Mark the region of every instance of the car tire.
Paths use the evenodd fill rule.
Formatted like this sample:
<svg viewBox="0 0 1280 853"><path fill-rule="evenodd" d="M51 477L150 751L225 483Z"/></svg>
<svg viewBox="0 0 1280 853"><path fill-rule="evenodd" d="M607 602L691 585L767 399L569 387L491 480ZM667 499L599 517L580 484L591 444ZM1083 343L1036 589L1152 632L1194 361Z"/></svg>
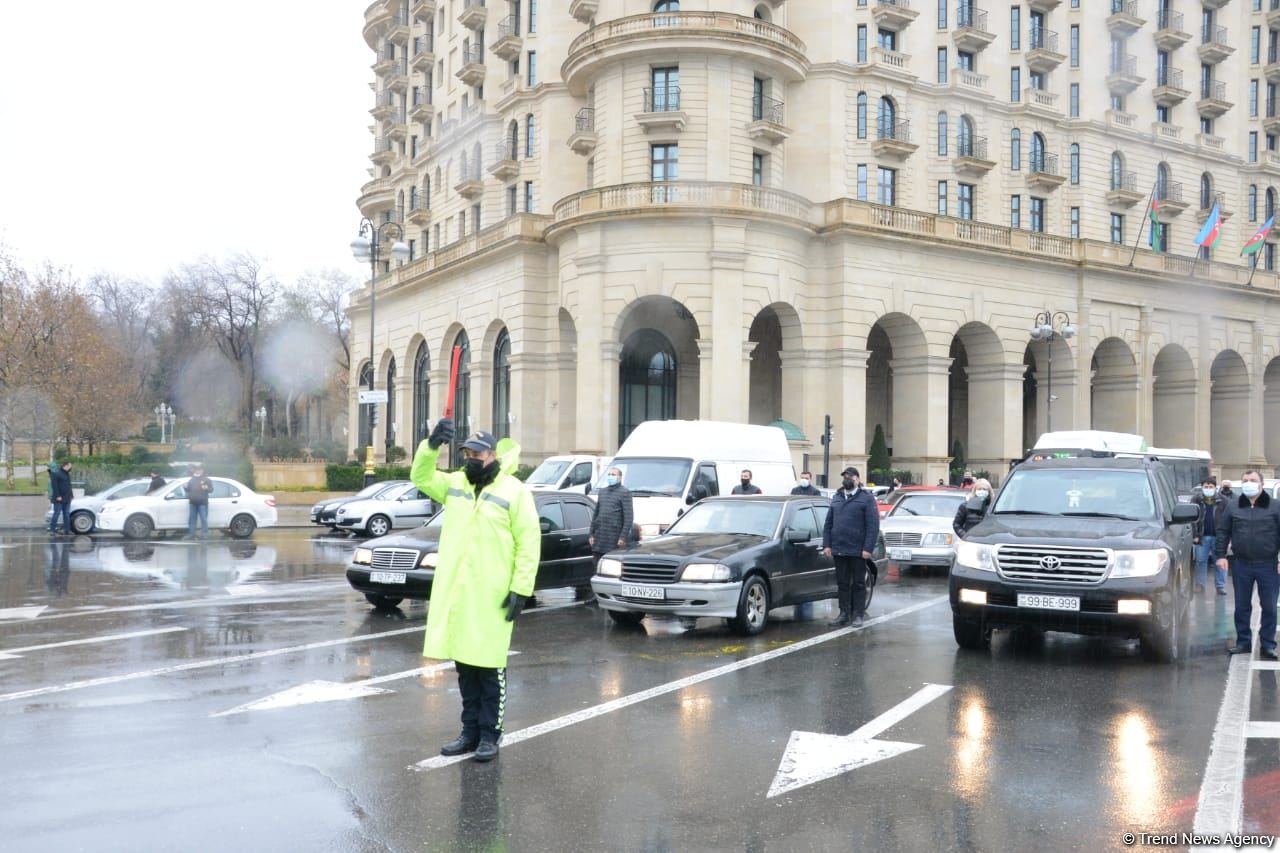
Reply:
<svg viewBox="0 0 1280 853"><path fill-rule="evenodd" d="M365 597L368 603L378 610L387 611L395 609L404 599L400 597L385 596L375 593L365 593Z"/></svg>
<svg viewBox="0 0 1280 853"><path fill-rule="evenodd" d="M744 580L736 615L732 622L733 630L748 636L759 634L767 624L770 605L769 587L760 575L750 575Z"/></svg>
<svg viewBox="0 0 1280 853"><path fill-rule="evenodd" d="M234 517L229 524L228 531L233 538L238 539L247 539L251 537L256 529L256 520L253 516L246 514L241 514Z"/></svg>
<svg viewBox="0 0 1280 853"><path fill-rule="evenodd" d="M953 634L957 645L964 649L979 651L990 650L991 630L985 626L980 620L961 617L953 615Z"/></svg>
<svg viewBox="0 0 1280 853"><path fill-rule="evenodd" d="M154 532L154 525L150 518L143 514L136 514L127 519L122 528L122 532L126 538L135 540L146 539Z"/></svg>
<svg viewBox="0 0 1280 853"><path fill-rule="evenodd" d="M366 533L370 536L376 538L387 535L391 529L391 522L387 516L378 514L371 517L366 524Z"/></svg>
<svg viewBox="0 0 1280 853"><path fill-rule="evenodd" d="M646 615L642 612L624 611L609 610L608 613L611 619L619 625L632 626L640 625Z"/></svg>
<svg viewBox="0 0 1280 853"><path fill-rule="evenodd" d="M1181 599L1176 599L1172 614L1167 623L1162 626L1154 622L1149 632L1143 634L1140 639L1141 650L1146 658L1160 663L1177 663L1187 654L1185 616L1185 607Z"/></svg>
<svg viewBox="0 0 1280 853"><path fill-rule="evenodd" d="M92 512L85 511L72 513L70 522L72 531L77 534L82 535L90 533L93 529L95 525L95 518Z"/></svg>

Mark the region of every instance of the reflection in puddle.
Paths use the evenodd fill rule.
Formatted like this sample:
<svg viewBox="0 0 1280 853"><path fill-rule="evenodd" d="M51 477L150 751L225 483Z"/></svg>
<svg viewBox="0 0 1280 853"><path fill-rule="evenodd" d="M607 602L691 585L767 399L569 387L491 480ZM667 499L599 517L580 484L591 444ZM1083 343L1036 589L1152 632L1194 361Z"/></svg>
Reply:
<svg viewBox="0 0 1280 853"><path fill-rule="evenodd" d="M1163 805L1162 801L1160 757L1151 743L1151 724L1141 712L1133 711L1118 717L1114 728L1116 769L1110 778L1121 807L1121 815L1133 825L1152 824Z"/></svg>
<svg viewBox="0 0 1280 853"><path fill-rule="evenodd" d="M970 693L963 701L958 720L959 736L954 758L956 782L956 788L964 797L978 796L984 789L989 766L988 744L989 722L987 711L979 695Z"/></svg>

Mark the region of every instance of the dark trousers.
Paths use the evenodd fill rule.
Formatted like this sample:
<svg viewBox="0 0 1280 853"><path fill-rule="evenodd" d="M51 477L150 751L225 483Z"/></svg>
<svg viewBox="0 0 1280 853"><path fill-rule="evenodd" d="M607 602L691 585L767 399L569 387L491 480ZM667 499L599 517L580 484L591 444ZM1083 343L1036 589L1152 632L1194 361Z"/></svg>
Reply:
<svg viewBox="0 0 1280 853"><path fill-rule="evenodd" d="M189 502L188 527L188 537L196 537L197 526L199 526L202 538L208 538L208 517L209 507L207 503L201 503Z"/></svg>
<svg viewBox="0 0 1280 853"><path fill-rule="evenodd" d="M506 668L489 668L473 666L455 661L463 707L461 718L464 736L497 741L502 732L506 698Z"/></svg>
<svg viewBox="0 0 1280 853"><path fill-rule="evenodd" d="M867 567L865 559L860 556L847 556L837 554L833 556L837 583L839 609L841 613L846 613L856 617L863 614L865 606Z"/></svg>
<svg viewBox="0 0 1280 853"><path fill-rule="evenodd" d="M70 507L68 501L64 500L60 502L54 502L51 504L53 512L50 523L50 532L57 532L60 515L62 517L63 525L63 531L71 534Z"/></svg>
<svg viewBox="0 0 1280 853"><path fill-rule="evenodd" d="M1238 645L1252 646L1251 618L1253 588L1257 587L1261 610L1260 633L1260 643L1263 650L1276 650L1277 598L1280 593L1280 575L1274 562L1247 563L1236 558L1232 571L1235 599L1234 615Z"/></svg>

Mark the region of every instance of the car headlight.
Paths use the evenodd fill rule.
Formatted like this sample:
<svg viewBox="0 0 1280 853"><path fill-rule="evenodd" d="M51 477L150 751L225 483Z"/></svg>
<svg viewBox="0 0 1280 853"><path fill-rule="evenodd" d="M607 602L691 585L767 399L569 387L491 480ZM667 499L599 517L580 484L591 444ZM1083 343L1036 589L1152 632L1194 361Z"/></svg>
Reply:
<svg viewBox="0 0 1280 853"><path fill-rule="evenodd" d="M419 563L420 567L434 568L438 565L439 559L439 552L428 552L423 555Z"/></svg>
<svg viewBox="0 0 1280 853"><path fill-rule="evenodd" d="M596 570L598 575L609 577L620 577L622 570L622 562L616 559L603 558L598 561Z"/></svg>
<svg viewBox="0 0 1280 853"><path fill-rule="evenodd" d="M1169 552L1165 549L1124 550L1115 552L1111 574L1112 578L1152 577L1158 574L1169 565Z"/></svg>
<svg viewBox="0 0 1280 853"><path fill-rule="evenodd" d="M372 550L367 548L357 548L354 553L353 562L360 565L367 565L371 564Z"/></svg>
<svg viewBox="0 0 1280 853"><path fill-rule="evenodd" d="M995 550L993 546L961 540L956 543L956 551L955 558L958 565L971 569L994 572L995 568L994 555Z"/></svg>
<svg viewBox="0 0 1280 853"><path fill-rule="evenodd" d="M640 534L641 538L648 538L660 535L662 531L662 525L655 523L651 524L644 524L640 525Z"/></svg>
<svg viewBox="0 0 1280 853"><path fill-rule="evenodd" d="M947 533L929 533L924 536L922 540L922 547L935 547L948 546L953 544L954 538L953 534Z"/></svg>
<svg viewBox="0 0 1280 853"><path fill-rule="evenodd" d="M681 580L687 582L716 582L729 580L731 576L730 568L722 564L708 563L693 563L686 566L681 574Z"/></svg>

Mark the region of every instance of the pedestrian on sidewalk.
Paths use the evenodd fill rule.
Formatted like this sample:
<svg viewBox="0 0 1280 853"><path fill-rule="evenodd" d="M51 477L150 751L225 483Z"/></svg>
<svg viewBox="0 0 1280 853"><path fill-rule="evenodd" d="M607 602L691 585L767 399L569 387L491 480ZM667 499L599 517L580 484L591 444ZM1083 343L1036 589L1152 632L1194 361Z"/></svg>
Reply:
<svg viewBox="0 0 1280 853"><path fill-rule="evenodd" d="M206 477L202 465L197 464L193 468L193 472L186 485L186 490L188 501L188 532L185 539L190 540L196 538L197 524L200 528L199 539L208 539L208 521L209 497L213 489L213 485L210 479Z"/></svg>
<svg viewBox="0 0 1280 853"><path fill-rule="evenodd" d="M1250 469L1242 476L1239 499L1227 507L1216 530L1215 548L1218 569L1225 572L1228 567L1226 556L1229 546L1236 559L1232 568L1235 605L1236 644L1228 649L1230 654L1247 654L1252 652L1251 618L1253 589L1257 587L1261 611L1260 638L1261 656L1264 660L1276 661L1277 598L1280 594L1280 575L1277 564L1280 553L1280 502L1275 501L1263 490L1261 473Z"/></svg>
<svg viewBox="0 0 1280 853"><path fill-rule="evenodd" d="M807 496L814 497L821 496L821 491L812 485L812 474L807 471L801 473L798 483L791 491L791 495Z"/></svg>
<svg viewBox="0 0 1280 853"><path fill-rule="evenodd" d="M967 499L959 506L953 522L953 528L956 534L962 538L974 527L984 519L989 509L992 495L992 486L986 478L979 478L974 481Z"/></svg>
<svg viewBox="0 0 1280 853"><path fill-rule="evenodd" d="M1209 563L1215 562L1215 547L1218 529L1223 515L1227 509L1227 500L1218 495L1216 478L1209 476L1202 482L1199 493L1192 499L1192 503L1200 507L1201 515L1198 534L1193 541L1195 545L1195 562L1194 579L1196 592L1203 592L1206 588ZM1226 596L1227 572L1214 564L1215 586L1218 595Z"/></svg>
<svg viewBox="0 0 1280 853"><path fill-rule="evenodd" d="M532 594L540 557L541 536L538 513L531 492L514 474L519 462L519 446L509 439L498 441L488 432L476 432L462 443L463 472L445 473L436 467L440 449L454 442L453 421L445 417L417 449L409 477L418 488L445 508L423 651L425 657L454 660L462 701L462 733L440 749L443 756L454 756L474 752L474 760L487 763L498 756L506 702L506 667L514 621Z"/></svg>
<svg viewBox="0 0 1280 853"><path fill-rule="evenodd" d="M834 561L837 582L839 613L836 619L828 624L832 627L843 627L852 621L855 626L862 626L864 619L867 571L879 534L879 513L875 497L862 487L858 470L850 466L843 471L841 489L834 495L825 522L823 538L823 553Z"/></svg>
<svg viewBox="0 0 1280 853"><path fill-rule="evenodd" d="M733 487L731 495L759 495L763 494L762 489L752 483L753 472L745 468L740 475L740 484Z"/></svg>
<svg viewBox="0 0 1280 853"><path fill-rule="evenodd" d="M70 476L71 464L68 460L55 467L50 462L50 492L53 512L50 522L49 534L56 534L60 515L63 521L63 533L72 534L70 515L70 509L73 498L73 490Z"/></svg>
<svg viewBox="0 0 1280 853"><path fill-rule="evenodd" d="M605 554L617 548L625 548L630 540L634 516L632 493L622 484L622 470L612 466L606 473L606 487L596 492L596 506L592 519L589 534L589 543L595 564Z"/></svg>

